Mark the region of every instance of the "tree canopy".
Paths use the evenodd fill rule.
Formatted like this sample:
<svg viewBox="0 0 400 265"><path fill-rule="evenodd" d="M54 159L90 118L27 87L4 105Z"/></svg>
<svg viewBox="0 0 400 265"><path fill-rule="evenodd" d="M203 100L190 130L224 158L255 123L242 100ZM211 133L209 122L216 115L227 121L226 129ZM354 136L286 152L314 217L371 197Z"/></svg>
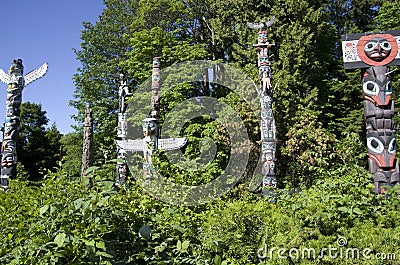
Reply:
<svg viewBox="0 0 400 265"><path fill-rule="evenodd" d="M28 173L28 180L37 180L42 179L47 170L54 170L58 165L58 161L60 161L60 143L61 135L54 123L50 128L46 128L49 120L46 116L46 111L42 110L41 105L29 102L25 102L21 104L21 122L19 130L18 160L23 166Z"/></svg>
<svg viewBox="0 0 400 265"><path fill-rule="evenodd" d="M11 193L0 193L0 263L9 264L349 264L397 264L399 258L400 218L399 186L388 190L387 196L378 196L372 192L372 178L366 169L365 125L363 119L361 79L359 70L345 71L342 64L340 39L342 34L399 29L400 22L397 18L400 4L398 0L273 0L269 1L219 0L104 0L105 7L96 24L84 23L81 47L75 51L81 66L74 77L76 88L70 104L78 109L76 131L62 138L63 166L34 187L21 180L11 181ZM115 142L117 118L119 74L123 71L133 92L138 91L151 75L152 57L160 57L163 70L184 61L211 60L222 62L222 67L209 67L201 76L193 73L189 67L164 79L168 89L160 98L160 120L161 126L170 112L197 113L193 103L177 110L176 106L190 99L201 102L205 96L227 105L243 119L249 136L250 154L244 176L231 190L216 200L201 205L184 207L169 204L155 198L136 181L142 169L132 170L125 187L120 190L113 189L115 173ZM272 83L276 84L273 105L277 125L278 151L277 177L279 181L276 203L248 190L260 153L260 132L257 115L239 94L227 87L205 81L223 77L224 67L233 66L258 83L257 53L253 46L258 33L247 27L246 22L265 21L273 16L276 22L269 28L269 39L273 42ZM175 166L166 156L166 152L158 151L153 156L154 165L164 178L182 185L197 185L209 182L223 173L230 157L229 149L230 139L226 128L210 115L201 115L187 121L177 135L188 138L188 143L181 150L189 160L185 168ZM80 171L83 115L86 102L92 106L95 128L95 162L87 174L92 181L89 189L86 178L74 178ZM37 115L26 124L37 124L34 128L43 136L43 125L47 120L39 106L26 105ZM212 140L215 145L214 159L198 171L194 165L203 158L202 151ZM359 257L343 258L321 255L321 250L332 247L344 253L359 251ZM150 105L150 92L134 93L130 101ZM398 107L398 90L400 84L394 72L393 97ZM183 76L191 76L192 81L174 86L174 82ZM316 250L316 257L301 257L302 250ZM268 252L272 249L284 248L287 253ZM132 115L130 122L141 122L140 117ZM369 257L362 256L364 250L371 250ZM27 130L22 139L27 139L31 131ZM398 124L400 119L397 113L394 118Z"/></svg>
<svg viewBox="0 0 400 265"><path fill-rule="evenodd" d="M385 23L386 14L392 12L393 6L389 1L372 0L364 1L311 1L307 0L297 1L192 1L165 0L149 1L105 1L105 9L95 24L84 24L81 49L75 52L82 65L75 76L76 90L71 104L79 110L75 120L82 122L85 103L89 102L94 107L96 144L95 150L97 161L114 158L113 140L116 128L118 74L123 71L129 78L129 85L133 91L151 75L152 57L160 57L163 68L181 62L200 59L217 60L237 67L257 81L256 52L252 45L257 34L246 26L246 22L265 20L275 15L275 21L269 31L270 39L276 44L273 49L273 82L276 86L274 107L278 131L280 159L278 169L282 185L293 180L290 176L297 175L296 179L311 176L318 173L307 170L299 174L299 168L317 168L321 165L333 166L336 144L349 133L356 132L363 138L362 104L358 74L354 71L344 71L341 63L340 34L370 31ZM175 93L189 96L203 95L224 98L230 93L220 86L210 88L199 82L190 87L187 93L177 87ZM170 109L186 96L178 98L168 94L162 99L165 111ZM248 130L255 135L259 133L257 126L249 126ZM320 157L318 161L310 162L309 156ZM299 144L294 135L300 136L304 144ZM317 150L307 143L317 142ZM218 69L214 69L212 76L218 75ZM306 127L297 125L307 123Z"/></svg>

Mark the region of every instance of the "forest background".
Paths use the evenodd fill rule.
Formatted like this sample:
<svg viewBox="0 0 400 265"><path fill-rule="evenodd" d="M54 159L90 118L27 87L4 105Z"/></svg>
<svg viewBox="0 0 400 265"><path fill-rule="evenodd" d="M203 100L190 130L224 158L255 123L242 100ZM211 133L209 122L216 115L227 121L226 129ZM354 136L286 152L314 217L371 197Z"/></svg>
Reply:
<svg viewBox="0 0 400 265"><path fill-rule="evenodd" d="M341 34L399 29L400 1L368 0L281 0L259 1L227 0L223 1L189 0L185 1L169 0L105 0L103 13L95 24L84 23L81 46L75 53L82 65L73 78L76 86L71 105L77 109L75 132L61 135L55 126L47 128L46 112L38 105L27 102L21 106L21 137L19 147L18 178L11 181L11 191L0 195L0 264L321 264L398 264L400 257L400 201L397 188L390 189L387 196L377 196L371 192L373 180L366 169L366 152L360 70L344 71L340 44ZM134 90L151 75L152 57L160 56L162 68L190 60L214 60L234 66L248 75L257 83L257 52L251 45L257 41L256 32L248 28L246 23L265 20L273 16L277 17L269 32L269 38L277 44L273 47L273 81L275 85L274 106L278 138L277 171L279 190L276 204L248 189L254 167L260 152L260 133L255 116L238 95L224 87L199 81L170 88L161 99L161 118L180 102L190 97L211 96L233 107L246 122L251 142L251 153L246 173L232 190L213 202L191 207L174 206L153 198L136 183L134 173L127 181L127 188L118 191L113 188L116 162L115 143L117 119L119 75L121 71L129 78L129 86ZM154 159L158 171L173 182L189 185L207 183L223 172L229 158L229 140L220 124L205 116L193 120L179 135L189 138L184 155L196 162L201 152L199 144L204 137L212 138L218 146L216 158L200 171L182 171L170 165L162 152L155 154ZM84 107L89 102L94 114L94 165L88 173L94 184L88 189L87 179L81 179L82 135ZM276 253L262 257L259 249L316 249L316 258L285 254L285 260ZM329 246L361 250L358 258L318 256L320 250ZM398 107L400 82L394 71L393 98ZM368 259L360 253L366 249L372 250ZM376 254L386 254L386 260L379 260ZM338 246L338 238L345 239L346 244ZM394 119L400 125L400 119L397 113Z"/></svg>

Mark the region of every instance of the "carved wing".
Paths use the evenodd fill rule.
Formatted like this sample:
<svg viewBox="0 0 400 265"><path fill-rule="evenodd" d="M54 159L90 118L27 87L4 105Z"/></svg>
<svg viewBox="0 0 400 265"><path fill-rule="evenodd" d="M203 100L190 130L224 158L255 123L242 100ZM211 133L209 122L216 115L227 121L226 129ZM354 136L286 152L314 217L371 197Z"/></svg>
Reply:
<svg viewBox="0 0 400 265"><path fill-rule="evenodd" d="M116 142L118 146L128 151L143 151L147 148L146 144L143 139L139 139L141 140L117 140Z"/></svg>
<svg viewBox="0 0 400 265"><path fill-rule="evenodd" d="M34 70L30 72L24 76L25 82L25 86L26 86L32 82L44 76L47 72L48 68L48 64L46 63L45 63L37 69Z"/></svg>
<svg viewBox="0 0 400 265"><path fill-rule="evenodd" d="M182 147L186 144L187 140L187 138L170 138L168 139L158 139L158 149L169 150L174 150Z"/></svg>
<svg viewBox="0 0 400 265"><path fill-rule="evenodd" d="M258 30L263 28L264 26L264 24L262 22L260 23L247 22L247 26L251 28L251 29Z"/></svg>
<svg viewBox="0 0 400 265"><path fill-rule="evenodd" d="M270 27L274 22L275 20L275 16L274 16L265 23L266 27Z"/></svg>
<svg viewBox="0 0 400 265"><path fill-rule="evenodd" d="M0 81L7 84L11 83L11 78L9 74L5 73L3 69L0 68Z"/></svg>

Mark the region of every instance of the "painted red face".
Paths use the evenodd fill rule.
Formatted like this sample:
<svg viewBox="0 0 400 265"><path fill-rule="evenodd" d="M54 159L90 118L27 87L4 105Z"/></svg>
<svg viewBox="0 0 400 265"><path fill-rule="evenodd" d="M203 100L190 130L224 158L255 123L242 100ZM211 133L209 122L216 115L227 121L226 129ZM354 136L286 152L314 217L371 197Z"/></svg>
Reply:
<svg viewBox="0 0 400 265"><path fill-rule="evenodd" d="M367 35L360 38L357 44L357 53L360 59L365 63L372 66L381 66L386 65L392 62L395 58L398 52L398 45L395 39L392 35L388 34L374 34L372 35Z"/></svg>
<svg viewBox="0 0 400 265"><path fill-rule="evenodd" d="M391 43L387 40L384 38L380 37L376 37L367 41L365 45L364 46L364 51L367 57L375 61L380 62L385 59L390 55L392 49L391 47Z"/></svg>
<svg viewBox="0 0 400 265"><path fill-rule="evenodd" d="M394 163L396 156L396 144L395 135L393 134L389 136L381 136L376 132L372 132L367 135L367 144L369 156L376 164L379 168L394 168Z"/></svg>
<svg viewBox="0 0 400 265"><path fill-rule="evenodd" d="M259 60L259 66L266 66L270 65L269 58L267 57L260 57Z"/></svg>
<svg viewBox="0 0 400 265"><path fill-rule="evenodd" d="M369 75L365 77L364 77L362 81L363 85L363 93L364 99L371 101L374 105L379 106L385 106L389 105L391 99L392 91L392 87L390 78L386 78L386 80L382 82L376 79L373 76Z"/></svg>
<svg viewBox="0 0 400 265"><path fill-rule="evenodd" d="M258 33L258 43L266 43L268 40L268 32L264 30L259 32Z"/></svg>

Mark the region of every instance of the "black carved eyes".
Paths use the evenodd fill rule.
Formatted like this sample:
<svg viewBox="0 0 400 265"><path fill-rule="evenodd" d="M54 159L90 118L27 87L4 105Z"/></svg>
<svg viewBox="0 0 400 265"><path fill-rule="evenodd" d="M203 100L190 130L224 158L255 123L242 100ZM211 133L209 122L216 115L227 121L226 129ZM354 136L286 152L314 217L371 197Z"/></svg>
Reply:
<svg viewBox="0 0 400 265"><path fill-rule="evenodd" d="M396 152L396 141L394 137L391 141L390 141L388 150L390 154L391 153L392 154Z"/></svg>
<svg viewBox="0 0 400 265"><path fill-rule="evenodd" d="M367 81L363 83L363 89L364 93L371 95L378 95L379 91L379 85L372 81Z"/></svg>
<svg viewBox="0 0 400 265"><path fill-rule="evenodd" d="M375 153L382 153L384 150L384 144L378 139L374 137L368 137L367 140L367 145L368 149ZM394 137L390 142L388 147L388 151L391 155L392 154L396 153L396 140Z"/></svg>
<svg viewBox="0 0 400 265"><path fill-rule="evenodd" d="M390 42L386 41L381 41L381 42L374 40L375 41L371 41L367 42L365 46L364 45L364 49L366 52L370 52L372 51L379 46L380 46L380 48L386 51L390 51L391 50L391 46Z"/></svg>
<svg viewBox="0 0 400 265"><path fill-rule="evenodd" d="M367 138L367 147L373 152L378 153L382 153L384 149L384 145L378 139L374 137L371 137Z"/></svg>
<svg viewBox="0 0 400 265"><path fill-rule="evenodd" d="M391 50L391 45L388 41L384 41L380 43L381 48L387 51Z"/></svg>
<svg viewBox="0 0 400 265"><path fill-rule="evenodd" d="M392 86L391 81L388 81L386 85L385 93L386 92L388 94L392 93Z"/></svg>
<svg viewBox="0 0 400 265"><path fill-rule="evenodd" d="M364 93L369 94L367 95L375 96L379 94L380 89L378 84L373 81L364 81L363 85L363 89ZM391 94L392 92L392 85L390 80L388 80L385 86L384 92L386 93L384 94Z"/></svg>

